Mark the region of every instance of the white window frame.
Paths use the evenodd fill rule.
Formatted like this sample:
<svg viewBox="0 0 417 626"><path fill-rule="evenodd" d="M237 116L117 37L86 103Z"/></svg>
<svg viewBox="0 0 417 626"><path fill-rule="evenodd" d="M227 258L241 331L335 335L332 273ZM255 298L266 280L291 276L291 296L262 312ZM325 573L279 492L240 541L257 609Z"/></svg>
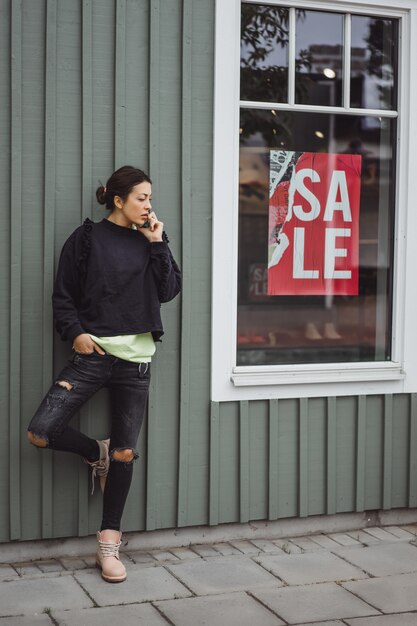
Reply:
<svg viewBox="0 0 417 626"><path fill-rule="evenodd" d="M392 338L392 360L387 362L372 362L261 366L236 366L238 219L238 190L240 81L240 18L241 0L216 0L214 125L212 268L212 360L211 399L216 401L412 392L417 392L417 281L415 276L417 265L417 176L412 166L417 156L417 10L416 0L351 0L347 2L339 0L254 0L255 3L399 18L398 107L397 149ZM332 107L306 107L318 111L331 112ZM292 105L291 109L306 110L302 105ZM343 105L349 104L345 97ZM276 108L285 108L277 103ZM368 112L361 109L360 114Z"/></svg>

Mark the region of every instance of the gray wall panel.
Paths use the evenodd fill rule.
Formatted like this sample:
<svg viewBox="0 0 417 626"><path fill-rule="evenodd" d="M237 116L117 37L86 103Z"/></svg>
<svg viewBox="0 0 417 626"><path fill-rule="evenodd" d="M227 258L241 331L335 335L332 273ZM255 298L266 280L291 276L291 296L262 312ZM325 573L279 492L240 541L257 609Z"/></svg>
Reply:
<svg viewBox="0 0 417 626"><path fill-rule="evenodd" d="M321 398L311 399L309 403L309 428L308 465L308 509L309 515L321 514L326 508L326 466L327 420L327 407L326 400Z"/></svg>
<svg viewBox="0 0 417 626"><path fill-rule="evenodd" d="M0 420L0 540L6 540L10 535L10 505L9 501L10 481L9 473L10 469L10 449L9 426L10 406L9 399L10 377L9 369L10 357L10 346L9 342L10 328L10 263L11 259L10 240L11 216L13 208L13 199L11 195L10 177L11 142L10 129L11 121L10 98L10 89L0 89L0 144L3 148L0 152L0 184L3 191L3 202L0 214L0 333L2 340L3 348L0 352ZM10 84L11 75L10 60L10 5L9 0L0 0L0 10L2 18L0 22L0 84L4 86Z"/></svg>
<svg viewBox="0 0 417 626"><path fill-rule="evenodd" d="M337 438L336 447L337 469L337 477L336 481L337 489L337 512L353 511L355 504L355 482L356 462L355 447L356 441L355 437L357 414L357 399L353 397L342 397L337 399L336 405L337 423Z"/></svg>
<svg viewBox="0 0 417 626"><path fill-rule="evenodd" d="M0 541L94 534L100 521L101 497L98 485L92 497L87 467L73 455L38 451L27 444L25 430L31 414L72 351L52 331L50 299L53 275L63 242L87 215L98 221L107 214L95 201L95 188L118 166L127 162L149 170L154 180L154 208L164 221L185 280L182 296L162 308L166 333L152 365L153 375L148 412L138 444L139 455L124 518L125 531L289 517L417 505L417 401L415 396L375 396L210 403L212 136L214 0L17 0L0 0L3 19L0 24L0 132L2 143L0 178L6 201L0 215L0 331L4 347L0 354L0 471ZM109 416L106 391L101 391L73 420L91 435L101 439L108 433Z"/></svg>
<svg viewBox="0 0 417 626"><path fill-rule="evenodd" d="M365 466L365 509L376 509L382 507L383 473L383 422L384 410L383 397L377 396L371 396L367 398L366 441Z"/></svg>
<svg viewBox="0 0 417 626"><path fill-rule="evenodd" d="M36 450L27 445L26 428L43 392L42 349L44 258L43 253L44 219L44 162L43 158L45 137L44 109L45 105L45 63L43 55L45 40L45 2L40 0L23 5L22 20L22 165L23 184L21 208L22 214L22 307L21 326L22 348L21 375L21 486L22 536L33 531L34 522L31 518L31 511L35 512L36 532L40 534L40 514L36 516L36 511L40 509L39 497L42 475L41 459ZM34 480L39 489L34 489ZM53 356L49 352L49 361Z"/></svg>
<svg viewBox="0 0 417 626"><path fill-rule="evenodd" d="M410 437L410 397L405 395L394 396L393 409L393 429L392 452L392 494L391 503L392 507L406 507L408 504L408 480L409 458L407 453Z"/></svg>

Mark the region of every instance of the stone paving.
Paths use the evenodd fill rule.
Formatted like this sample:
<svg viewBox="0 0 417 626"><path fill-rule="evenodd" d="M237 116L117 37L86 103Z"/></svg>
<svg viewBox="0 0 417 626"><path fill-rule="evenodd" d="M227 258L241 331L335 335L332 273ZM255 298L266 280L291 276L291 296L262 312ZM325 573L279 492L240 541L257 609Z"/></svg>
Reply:
<svg viewBox="0 0 417 626"><path fill-rule="evenodd" d="M321 534L275 540L271 538L244 540L151 551L130 551L126 545L121 555L129 574L126 582L112 585L104 582L94 564L94 557L49 559L30 562L0 564L0 626L103 626L118 623L128 626L280 626L284 625L327 626L417 626L417 525L368 528L344 533Z"/></svg>

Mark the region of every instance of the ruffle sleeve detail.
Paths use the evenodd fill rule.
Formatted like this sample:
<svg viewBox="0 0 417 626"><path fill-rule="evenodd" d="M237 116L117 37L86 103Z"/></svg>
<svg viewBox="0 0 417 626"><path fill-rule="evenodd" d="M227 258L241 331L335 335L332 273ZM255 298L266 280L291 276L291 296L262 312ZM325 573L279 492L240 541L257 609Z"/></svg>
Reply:
<svg viewBox="0 0 417 626"><path fill-rule="evenodd" d="M88 260L90 252L91 246L91 235L92 229L94 222L87 217L83 223L83 231L81 239L81 246L80 253L77 264L80 273L80 277L83 279L86 277L87 271Z"/></svg>

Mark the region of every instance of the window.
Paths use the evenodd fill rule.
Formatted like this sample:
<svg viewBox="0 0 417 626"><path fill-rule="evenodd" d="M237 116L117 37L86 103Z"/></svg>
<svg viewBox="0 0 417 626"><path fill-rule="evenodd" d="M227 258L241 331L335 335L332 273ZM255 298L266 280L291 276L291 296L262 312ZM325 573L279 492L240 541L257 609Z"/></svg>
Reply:
<svg viewBox="0 0 417 626"><path fill-rule="evenodd" d="M398 151L400 72L407 72L406 38L400 51L400 32L405 33L409 13L375 4L371 11L369 4L330 2L235 2L233 8L221 9L223 23L217 22L217 46L224 47L216 74L215 161L215 191L229 201L228 209L221 212L215 197L214 221L213 346L213 397L220 399L354 393L351 383L366 383L355 388L364 393L371 380L375 391L383 389L374 382L392 380L392 389L404 389L404 350L400 340L402 329L399 314L403 295L397 279L405 274L404 253L399 244L407 215L400 197L406 197L405 177L399 175L398 163L406 157ZM241 26L227 46L220 43L225 35L226 14ZM220 247L216 224L221 224L231 236ZM215 302L221 302L222 331ZM225 92L218 89L229 80ZM222 258L224 269L216 271Z"/></svg>

